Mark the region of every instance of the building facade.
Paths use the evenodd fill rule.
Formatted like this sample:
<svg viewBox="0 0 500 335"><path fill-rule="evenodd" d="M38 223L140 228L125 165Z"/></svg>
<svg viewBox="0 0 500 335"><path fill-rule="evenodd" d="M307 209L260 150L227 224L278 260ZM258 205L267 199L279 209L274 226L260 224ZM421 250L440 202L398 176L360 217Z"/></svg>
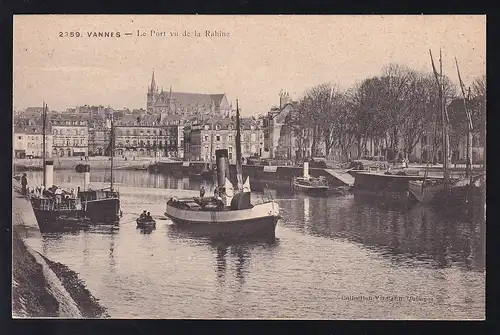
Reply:
<svg viewBox="0 0 500 335"><path fill-rule="evenodd" d="M106 151L110 143L110 129L102 127L96 127L94 128L89 128L89 143L88 148L90 156L101 156L106 155Z"/></svg>
<svg viewBox="0 0 500 335"><path fill-rule="evenodd" d="M230 163L236 163L236 127L235 120L231 118L225 118L192 125L185 128L185 160L211 162L215 161L215 150L220 149L227 149ZM242 157L246 158L248 157L262 154L264 146L264 139L262 130L257 121L250 119L244 119L242 122L241 140L242 152Z"/></svg>
<svg viewBox="0 0 500 335"><path fill-rule="evenodd" d="M14 157L19 158L39 158L43 157L43 126L36 125L34 126L28 126L24 129L15 129L13 139ZM53 138L50 127L47 128L45 138L45 152L47 158L52 157L53 145Z"/></svg>
<svg viewBox="0 0 500 335"><path fill-rule="evenodd" d="M27 144L27 139L25 130L17 127L15 127L13 133L13 157L21 159L26 158Z"/></svg>
<svg viewBox="0 0 500 335"><path fill-rule="evenodd" d="M52 124L53 146L53 156L61 157L82 156L88 156L89 132L89 122L88 115L72 114L61 113L59 114L50 115L50 123Z"/></svg>
<svg viewBox="0 0 500 335"><path fill-rule="evenodd" d="M89 140L88 126L72 125L52 125L53 145L53 149L52 151L54 156L62 157L81 156L88 156L88 138Z"/></svg>
<svg viewBox="0 0 500 335"><path fill-rule="evenodd" d="M121 155L130 157L135 156L167 157L179 157L179 125L158 125L154 126L142 125L121 125L114 127L115 139L115 155Z"/></svg>

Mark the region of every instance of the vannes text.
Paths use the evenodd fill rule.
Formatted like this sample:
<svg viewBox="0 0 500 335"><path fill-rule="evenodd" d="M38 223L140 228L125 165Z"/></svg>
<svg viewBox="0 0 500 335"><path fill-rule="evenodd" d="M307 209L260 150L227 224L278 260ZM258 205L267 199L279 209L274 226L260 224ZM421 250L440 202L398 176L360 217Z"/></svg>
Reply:
<svg viewBox="0 0 500 335"><path fill-rule="evenodd" d="M102 38L117 38L121 37L121 33L120 32L98 31L87 32L83 34L77 31L73 31L69 32L65 31L67 32L59 32L59 37L77 37Z"/></svg>

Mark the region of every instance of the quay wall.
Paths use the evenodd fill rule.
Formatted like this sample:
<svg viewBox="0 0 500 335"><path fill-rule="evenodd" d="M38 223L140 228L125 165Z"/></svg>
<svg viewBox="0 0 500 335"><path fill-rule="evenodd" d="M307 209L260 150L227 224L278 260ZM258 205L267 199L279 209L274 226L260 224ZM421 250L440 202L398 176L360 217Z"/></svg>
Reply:
<svg viewBox="0 0 500 335"><path fill-rule="evenodd" d="M13 199L12 218L12 312L12 317L17 318L48 317L85 318L89 317L98 318L107 317L105 310L86 288L83 282L77 278L77 274L72 271L62 264L52 261L38 251L34 250L25 243L23 237L28 236L28 231L34 231L37 227L36 222L32 222L34 215L28 201L18 193L18 187L13 180L14 186L12 197Z"/></svg>
<svg viewBox="0 0 500 335"><path fill-rule="evenodd" d="M249 176L251 184L260 183L269 183L269 185L277 183L282 185L285 183L290 184L293 177L303 175L303 167L283 166L243 165L242 171L244 180ZM200 162L161 162L156 164L158 172L167 174L171 173L194 174L200 174L203 170L206 163ZM327 179L331 186L335 187L344 185L344 183L330 174L324 168L309 168L309 175L316 177L324 176ZM230 166L231 182L235 183L236 167L233 163Z"/></svg>
<svg viewBox="0 0 500 335"><path fill-rule="evenodd" d="M74 170L78 164L88 164L91 166L91 170L108 170L111 166L110 157L89 157L89 160L80 160L80 157L69 157L65 158L54 159L54 170ZM134 160L127 158L127 160L121 157L114 157L114 169L117 170L123 169L124 170L133 170L146 167L151 163L151 158L137 158ZM42 170L42 159L16 159L14 162L14 170L20 172L30 170Z"/></svg>

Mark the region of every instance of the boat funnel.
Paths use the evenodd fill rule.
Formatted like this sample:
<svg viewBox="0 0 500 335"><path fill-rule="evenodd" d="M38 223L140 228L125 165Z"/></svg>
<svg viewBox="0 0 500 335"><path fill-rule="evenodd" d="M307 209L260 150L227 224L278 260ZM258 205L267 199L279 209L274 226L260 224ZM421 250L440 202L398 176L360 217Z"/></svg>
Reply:
<svg viewBox="0 0 500 335"><path fill-rule="evenodd" d="M227 149L217 149L215 152L216 157L217 173L217 178L218 186L220 187L224 187L226 177L230 178L228 172L229 168L228 151Z"/></svg>
<svg viewBox="0 0 500 335"><path fill-rule="evenodd" d="M90 165L86 164L85 166L84 164L84 190L88 190L90 187Z"/></svg>
<svg viewBox="0 0 500 335"><path fill-rule="evenodd" d="M304 162L303 165L303 176L304 178L308 178L309 176L309 162Z"/></svg>
<svg viewBox="0 0 500 335"><path fill-rule="evenodd" d="M51 160L47 160L45 163L45 175L44 184L45 188L49 188L53 186L53 163L55 163Z"/></svg>

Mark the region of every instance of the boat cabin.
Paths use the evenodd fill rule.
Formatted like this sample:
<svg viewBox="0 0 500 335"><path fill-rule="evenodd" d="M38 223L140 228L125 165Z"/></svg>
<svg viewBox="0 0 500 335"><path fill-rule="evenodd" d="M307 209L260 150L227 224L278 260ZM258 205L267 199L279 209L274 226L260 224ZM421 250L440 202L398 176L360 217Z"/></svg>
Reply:
<svg viewBox="0 0 500 335"><path fill-rule="evenodd" d="M118 198L119 196L119 192L112 190L108 189L94 190L90 189L88 190L81 191L78 193L78 197L82 200L80 201L90 201L97 200L114 198Z"/></svg>
<svg viewBox="0 0 500 335"><path fill-rule="evenodd" d="M316 187L328 187L329 185L326 178L324 176L316 177L312 177L308 176L310 177L298 177L294 178L294 180L295 184L299 186Z"/></svg>
<svg viewBox="0 0 500 335"><path fill-rule="evenodd" d="M55 197L39 196L31 197L31 201L33 208L42 210L47 211L54 211L77 210L81 210L82 208L81 202L79 198L63 197L62 198L60 203L57 202Z"/></svg>

